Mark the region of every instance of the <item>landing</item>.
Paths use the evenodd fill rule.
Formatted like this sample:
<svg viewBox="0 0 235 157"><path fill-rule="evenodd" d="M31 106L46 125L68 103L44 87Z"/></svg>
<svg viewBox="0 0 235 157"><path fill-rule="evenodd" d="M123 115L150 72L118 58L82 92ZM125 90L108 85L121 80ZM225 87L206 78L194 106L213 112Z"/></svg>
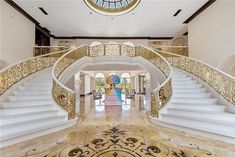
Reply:
<svg viewBox="0 0 235 157"><path fill-rule="evenodd" d="M79 120L76 127L68 129L55 133L17 144L16 145L7 147L1 150L1 155L8 157L12 156L16 157L20 156L43 157L41 156L50 157L99 157L150 157L154 156L163 157L167 156L170 157L205 157L209 156L216 157L231 157L235 156L235 146L197 136L192 135L151 124L145 117L149 108L147 99L146 101L143 96L136 96L135 100L128 99L124 101L122 106L109 106L105 108L102 100L93 101L89 95L88 97L81 97L81 105L79 109Z"/></svg>

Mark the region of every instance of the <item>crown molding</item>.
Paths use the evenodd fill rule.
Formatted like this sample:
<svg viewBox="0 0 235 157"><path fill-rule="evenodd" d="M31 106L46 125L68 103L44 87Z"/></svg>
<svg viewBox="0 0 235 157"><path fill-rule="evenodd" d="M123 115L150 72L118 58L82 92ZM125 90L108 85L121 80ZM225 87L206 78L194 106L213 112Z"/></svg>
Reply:
<svg viewBox="0 0 235 157"><path fill-rule="evenodd" d="M19 6L12 0L5 0L5 2L6 2L28 19L35 24L35 27L41 31L46 35L55 39L104 39L108 40L115 39L119 40L124 39L139 39L156 40L170 40L174 38L175 37L150 37L146 36L134 37L118 37L92 36L56 36L50 33L50 32L47 28L40 26L40 23L36 20L24 10ZM192 20L207 8L213 3L217 0L208 0L208 2L207 2L200 8L191 16L185 21L184 20L184 24L186 24L190 22Z"/></svg>
<svg viewBox="0 0 235 157"><path fill-rule="evenodd" d="M182 23L187 24L195 18L205 10L212 4L217 0L208 0L206 3L193 14L186 20Z"/></svg>
<svg viewBox="0 0 235 157"><path fill-rule="evenodd" d="M175 37L143 37L145 36L141 37L114 37L98 36L54 36L55 39L95 39L108 40L115 39L119 40L126 39L140 39L155 40L169 40Z"/></svg>

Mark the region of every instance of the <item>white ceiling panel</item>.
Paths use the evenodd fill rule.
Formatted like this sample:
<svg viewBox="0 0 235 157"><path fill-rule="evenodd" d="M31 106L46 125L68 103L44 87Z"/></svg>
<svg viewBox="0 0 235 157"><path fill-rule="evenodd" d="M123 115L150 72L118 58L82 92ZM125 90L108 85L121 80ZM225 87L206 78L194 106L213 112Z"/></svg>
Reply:
<svg viewBox="0 0 235 157"><path fill-rule="evenodd" d="M107 16L99 14L93 11L81 0L15 0L13 1L28 13L39 22L42 27L46 27L54 36L92 36L113 37L111 36L120 37L147 37L145 36L154 37L174 37L187 31L187 25L182 23L188 18L197 10L207 2L207 0L142 0L138 6L135 9L128 13L120 16ZM37 7L43 7L49 15L44 15ZM174 17L173 15L178 9L182 9L178 16Z"/></svg>

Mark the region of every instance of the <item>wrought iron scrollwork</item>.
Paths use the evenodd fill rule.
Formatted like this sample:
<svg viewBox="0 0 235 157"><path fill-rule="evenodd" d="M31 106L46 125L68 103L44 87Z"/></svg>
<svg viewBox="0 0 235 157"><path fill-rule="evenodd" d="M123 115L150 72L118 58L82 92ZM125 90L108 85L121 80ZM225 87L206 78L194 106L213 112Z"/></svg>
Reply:
<svg viewBox="0 0 235 157"><path fill-rule="evenodd" d="M58 58L63 55L66 51L60 51L58 52L57 52L49 54L31 58L6 68L0 71L0 95L1 95L6 91L13 85L21 80L34 73L49 67L53 65Z"/></svg>
<svg viewBox="0 0 235 157"><path fill-rule="evenodd" d="M195 59L188 57L182 56L168 52L158 51L158 53L159 53L167 59L171 65L186 71L198 77L204 81L213 88L222 96L229 102L234 105L235 105L235 78L205 63Z"/></svg>

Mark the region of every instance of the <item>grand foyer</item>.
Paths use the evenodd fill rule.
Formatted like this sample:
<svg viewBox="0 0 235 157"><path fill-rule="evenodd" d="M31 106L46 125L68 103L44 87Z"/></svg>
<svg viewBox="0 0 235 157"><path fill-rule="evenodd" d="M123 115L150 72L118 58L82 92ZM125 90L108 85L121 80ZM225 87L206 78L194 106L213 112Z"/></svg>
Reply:
<svg viewBox="0 0 235 157"><path fill-rule="evenodd" d="M120 157L139 156L202 157L210 156L217 157L235 157L235 77L234 47L235 35L234 26L235 2L231 1L210 0L186 1L112 0L37 1L6 0L1 2L1 51L0 92L1 96L0 109L0 155L6 157L30 156L34 157L89 156Z"/></svg>

